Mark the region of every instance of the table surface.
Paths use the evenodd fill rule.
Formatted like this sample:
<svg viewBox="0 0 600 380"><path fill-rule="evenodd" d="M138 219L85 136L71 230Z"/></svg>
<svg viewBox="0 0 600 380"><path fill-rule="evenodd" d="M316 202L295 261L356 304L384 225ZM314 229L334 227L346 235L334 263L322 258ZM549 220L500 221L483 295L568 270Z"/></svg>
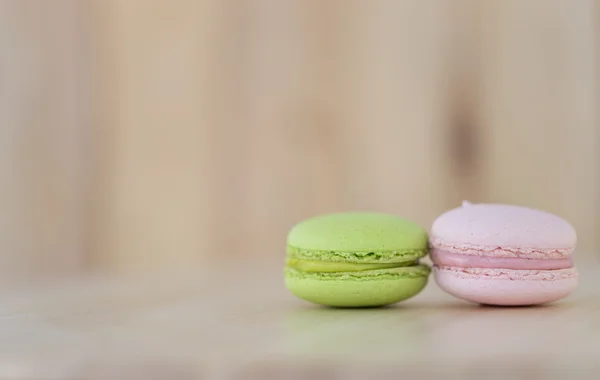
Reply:
<svg viewBox="0 0 600 380"><path fill-rule="evenodd" d="M292 376L326 378L380 377L406 375L455 375L459 377L538 378L597 378L600 370L600 264L580 265L580 288L566 300L544 306L503 308L478 306L455 299L439 290L433 280L419 296L391 307L372 309L335 309L320 307L295 299L283 286L281 268L270 265L253 265L244 263L201 269L195 272L177 273L132 278L120 277L90 277L20 290L13 289L0 295L0 379L110 379L283 378Z"/></svg>

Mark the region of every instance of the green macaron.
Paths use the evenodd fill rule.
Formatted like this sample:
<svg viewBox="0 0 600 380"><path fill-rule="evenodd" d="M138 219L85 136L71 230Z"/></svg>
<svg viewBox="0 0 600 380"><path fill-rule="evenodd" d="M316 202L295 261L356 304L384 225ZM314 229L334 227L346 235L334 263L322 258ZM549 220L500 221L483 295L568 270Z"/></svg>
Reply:
<svg viewBox="0 0 600 380"><path fill-rule="evenodd" d="M377 213L354 212L324 215L311 218L299 223L290 230L287 241L287 258L284 273L286 284L289 290L299 298L318 304L339 307L366 307L387 305L407 299L417 294L425 287L430 270L428 266L419 264L419 259L428 253L428 237L426 231L414 223L393 215Z"/></svg>

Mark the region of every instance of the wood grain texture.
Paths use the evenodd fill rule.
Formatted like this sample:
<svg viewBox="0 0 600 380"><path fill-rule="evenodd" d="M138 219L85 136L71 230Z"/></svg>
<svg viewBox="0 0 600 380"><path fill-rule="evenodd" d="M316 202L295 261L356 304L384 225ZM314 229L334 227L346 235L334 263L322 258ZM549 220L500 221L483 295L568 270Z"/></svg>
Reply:
<svg viewBox="0 0 600 380"><path fill-rule="evenodd" d="M581 285L577 292L565 300L539 307L482 307L457 300L444 293L432 282L415 298L391 307L375 309L333 309L318 307L296 299L283 287L280 267L258 262L241 265L225 265L159 276L91 278L34 289L4 292L0 296L0 377L24 379L69 378L102 379L193 379L330 378L395 378L406 376L417 378L460 378L595 379L600 368L597 360L600 338L597 326L600 309L599 267L597 263L581 263Z"/></svg>
<svg viewBox="0 0 600 380"><path fill-rule="evenodd" d="M40 1L0 1L0 52L1 56L0 93L0 278L6 282L28 280L36 276L68 274L81 269L87 242L87 222L86 205L89 180L87 163L90 141L86 129L90 127L87 113L88 73L86 69L86 58L82 51L81 27L77 23L77 7L75 1L62 0L51 3Z"/></svg>
<svg viewBox="0 0 600 380"><path fill-rule="evenodd" d="M449 7L442 2L399 2L379 1L368 3L357 1L353 2L351 23L343 33L346 51L344 56L343 105L339 114L345 129L347 145L341 158L345 166L346 179L344 192L349 198L348 207L396 213L412 219L425 226L429 225L437 213L448 206L445 141L444 136L448 123L448 89L447 54L449 47L447 38L451 25L446 17Z"/></svg>
<svg viewBox="0 0 600 380"><path fill-rule="evenodd" d="M230 67L233 72L227 104L236 106L231 112L236 119L227 124L229 135L222 141L226 154L223 158L229 179L225 184L222 200L227 214L227 231L238 235L240 239L230 239L224 246L241 255L264 255L264 252L279 252L284 245L286 231L298 218L325 210L333 210L343 207L343 188L337 151L343 129L336 117L336 100L339 91L333 71L338 62L334 31L341 16L335 14L333 5L315 1L253 2L247 1L239 12L237 34L233 35L229 46L235 61Z"/></svg>
<svg viewBox="0 0 600 380"><path fill-rule="evenodd" d="M269 0L226 2L203 0L57 2L1 0L0 51L3 57L1 97L0 164L2 213L0 217L0 260L7 272L58 273L83 268L130 272L195 265L249 257L283 260L286 231L296 222L313 214L358 209L397 213L428 227L437 215L464 200L517 203L557 213L572 222L579 233L581 252L597 252L600 245L600 166L598 53L600 46L598 3L592 0L473 1L365 1Z"/></svg>
<svg viewBox="0 0 600 380"><path fill-rule="evenodd" d="M176 6L161 1L141 2L110 1L96 5L101 10L98 14L103 57L107 74L103 83L104 107L113 118L109 120L105 152L105 175L104 214L99 216L105 224L100 229L97 261L102 268L131 269L142 263L145 267L155 268L167 265L190 265L215 248L220 225L213 211L219 188L220 169L219 160L221 146L216 140L220 127L217 110L219 106L212 97L212 89L219 89L220 83L210 72L221 63L212 61L219 52L218 28L219 2L178 1Z"/></svg>

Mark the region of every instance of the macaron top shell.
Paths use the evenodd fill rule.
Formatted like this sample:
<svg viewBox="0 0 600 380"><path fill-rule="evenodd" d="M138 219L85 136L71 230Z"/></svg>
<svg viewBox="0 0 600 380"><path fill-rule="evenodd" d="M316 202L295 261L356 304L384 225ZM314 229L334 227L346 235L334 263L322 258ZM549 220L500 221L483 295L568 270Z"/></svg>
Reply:
<svg viewBox="0 0 600 380"><path fill-rule="evenodd" d="M349 213L341 213L318 216L305 220L297 225L289 232L287 242L289 247L304 250L353 252L383 252L409 250L422 250L426 253L428 246L428 239L426 231L415 223L393 215L378 213L353 212Z"/></svg>
<svg viewBox="0 0 600 380"><path fill-rule="evenodd" d="M481 249L485 251L502 250L513 253L518 256L518 252L537 252L541 254L547 253L555 257L563 257L571 254L575 247L577 238L574 228L565 220L555 215L542 211L524 207L498 204L472 204L465 202L463 206L449 211L437 218L433 224L431 231L431 243L433 247L469 254L477 254L469 251Z"/></svg>

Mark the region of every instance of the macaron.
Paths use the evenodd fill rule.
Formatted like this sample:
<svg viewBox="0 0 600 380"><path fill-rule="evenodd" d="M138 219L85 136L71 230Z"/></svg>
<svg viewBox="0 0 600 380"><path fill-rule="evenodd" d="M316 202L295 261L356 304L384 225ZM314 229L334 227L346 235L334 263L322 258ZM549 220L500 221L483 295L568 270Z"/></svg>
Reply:
<svg viewBox="0 0 600 380"><path fill-rule="evenodd" d="M418 262L428 253L428 237L426 231L415 223L393 215L377 213L353 212L317 216L304 221L291 228L287 238L287 257L284 272L285 282L288 289L299 298L317 304L339 307L371 307L387 305L407 299L417 294L425 287L431 268Z"/></svg>
<svg viewBox="0 0 600 380"><path fill-rule="evenodd" d="M430 236L431 258L434 264L434 276L437 283L443 290L459 298L481 304L514 306L540 304L562 299L576 289L578 273L572 260L577 240L575 229L565 220L547 212L519 206L496 204L472 204L465 202L461 207L448 211L436 219L431 229Z"/></svg>

